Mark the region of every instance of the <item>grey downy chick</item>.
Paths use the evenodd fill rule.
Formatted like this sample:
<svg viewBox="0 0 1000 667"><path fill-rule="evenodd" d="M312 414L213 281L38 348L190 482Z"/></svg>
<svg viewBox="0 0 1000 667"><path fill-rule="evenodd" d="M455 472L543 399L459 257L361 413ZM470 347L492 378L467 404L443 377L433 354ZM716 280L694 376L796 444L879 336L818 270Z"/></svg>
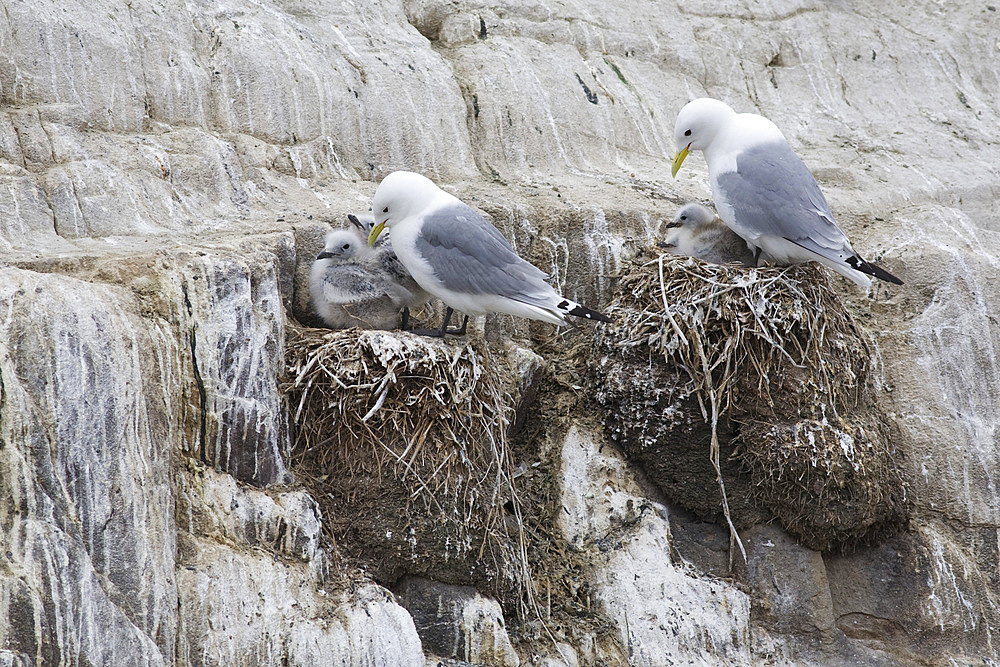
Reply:
<svg viewBox="0 0 1000 667"><path fill-rule="evenodd" d="M378 255L354 229L340 229L327 232L324 248L313 263L310 274L310 295L316 312L327 326L336 330L354 327L385 330L397 327L403 302L410 292L396 283L393 275L381 267Z"/></svg>
<svg viewBox="0 0 1000 667"><path fill-rule="evenodd" d="M753 255L744 240L735 233L709 209L697 203L689 203L680 209L673 219L667 226L668 233L664 241L656 245L675 255L695 257L711 263L724 264L737 262L749 267L755 266Z"/></svg>

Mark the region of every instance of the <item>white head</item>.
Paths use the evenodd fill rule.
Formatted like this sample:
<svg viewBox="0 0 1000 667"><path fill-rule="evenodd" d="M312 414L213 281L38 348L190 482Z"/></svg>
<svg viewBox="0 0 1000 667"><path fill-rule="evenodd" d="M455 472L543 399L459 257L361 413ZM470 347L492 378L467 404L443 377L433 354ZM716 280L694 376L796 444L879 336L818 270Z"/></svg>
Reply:
<svg viewBox="0 0 1000 667"><path fill-rule="evenodd" d="M405 171L395 171L386 176L377 187L373 201L373 212L375 224L368 237L368 242L371 246L385 227L391 228L400 221L418 213L425 209L431 201L444 193L431 180L417 173Z"/></svg>
<svg viewBox="0 0 1000 667"><path fill-rule="evenodd" d="M675 228L682 228L689 229L693 231L704 225L713 221L716 217L715 213L709 209L697 203L689 203L680 209L672 220L667 226L668 229Z"/></svg>
<svg viewBox="0 0 1000 667"><path fill-rule="evenodd" d="M344 260L355 257L368 249L362 239L355 231L348 229L338 229L326 233L324 250L317 256L317 260L331 259L338 260Z"/></svg>
<svg viewBox="0 0 1000 667"><path fill-rule="evenodd" d="M709 209L697 203L689 203L680 209L671 222L667 224L667 232L665 240L656 244L674 254L690 254L690 246L695 236L703 226L708 224L715 220L715 214Z"/></svg>
<svg viewBox="0 0 1000 667"><path fill-rule="evenodd" d="M705 150L712 142L723 127L731 121L736 114L730 107L721 101L710 98L698 98L685 105L678 114L675 123L674 138L677 151L672 164L672 176L675 176L685 158L691 150Z"/></svg>

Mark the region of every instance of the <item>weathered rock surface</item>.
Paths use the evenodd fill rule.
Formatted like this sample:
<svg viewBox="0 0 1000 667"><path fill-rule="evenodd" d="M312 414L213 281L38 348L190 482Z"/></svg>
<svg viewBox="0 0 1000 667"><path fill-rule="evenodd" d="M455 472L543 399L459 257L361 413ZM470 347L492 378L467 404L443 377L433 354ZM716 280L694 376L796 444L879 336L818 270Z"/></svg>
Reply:
<svg viewBox="0 0 1000 667"><path fill-rule="evenodd" d="M0 425L0 527L7 562L0 574L4 646L34 661L58 662L78 659L95 664L130 660L162 665L176 638L175 540L171 472L184 433L182 397L177 391L182 373L181 348L164 323L143 322L134 299L126 288L96 285L66 276L6 268L0 270L0 299L5 305L0 327L4 343L0 363L3 386Z"/></svg>
<svg viewBox="0 0 1000 667"><path fill-rule="evenodd" d="M400 602L412 616L425 651L444 658L461 660L469 663L495 665L499 667L517 667L520 662L507 633L501 608L497 602L482 595L472 587L443 584L418 577L407 577L397 585L395 592Z"/></svg>
<svg viewBox="0 0 1000 667"><path fill-rule="evenodd" d="M240 254L220 246L121 258L73 259L38 263L43 272L10 267L0 270L5 345L0 360L3 387L0 422L0 523L8 566L0 574L0 640L10 655L29 664L78 660L90 664L326 664L326 655L349 661L371 659L386 664L422 664L422 650L409 616L382 590L370 585L359 596L323 595L325 552L319 547L320 521L314 501L300 490L268 494L238 485L236 476L258 486L288 477L281 455L287 445L276 373L283 368L282 315L292 264L282 265L291 235L279 234L243 242ZM221 471L186 472L199 459Z"/></svg>
<svg viewBox="0 0 1000 667"><path fill-rule="evenodd" d="M199 468L178 474L178 542L177 546L178 640L175 660L181 664L325 665L330 664L379 664L422 665L422 647L410 616L385 590L369 583L350 592L327 589L327 554L319 548L320 517L314 500L300 490L270 494L237 485L230 476Z"/></svg>
<svg viewBox="0 0 1000 667"><path fill-rule="evenodd" d="M832 642L834 631L834 615L829 584L822 554L799 545L781 529L773 526L761 525L753 528L742 536L748 551L746 579L755 592L756 620L777 634L792 635L820 646Z"/></svg>
<svg viewBox="0 0 1000 667"><path fill-rule="evenodd" d="M988 649L996 629L993 611L1000 602L997 595L996 570L986 571L982 564L993 562L997 547L993 531L955 530L934 521L898 536L874 548L853 554L825 557L837 627L847 636L879 650L897 654L903 663L919 660L928 655L953 655L956 662L974 664L991 655ZM912 600L915 606L898 604L902 600Z"/></svg>
<svg viewBox="0 0 1000 667"><path fill-rule="evenodd" d="M1000 91L995 7L987 3L928 4L687 2L643 4L417 0L364 3L227 0L209 5L156 0L69 2L4 0L0 37L0 661L6 664L423 664L419 640L404 611L375 587L324 596L323 556L308 499L266 486L291 480L286 464L288 424L276 382L283 364L284 318L291 310L295 266L311 260L297 253L293 229L367 208L376 180L396 167L422 171L488 214L565 294L599 308L624 260L656 238L679 202L708 197L705 164L695 159L677 182L667 178L674 113L690 97L707 94L772 117L815 173L855 247L907 281L901 289L877 284L865 296L838 282L850 306L880 343L888 392L880 398L897 446L906 452L910 528L887 542L846 554L823 554L834 628L825 602L808 617L834 637L822 659L889 664L989 663L997 661L1000 432L1000 327L992 312L999 301ZM588 508L587 487L576 488L567 536L588 550L597 535L618 534L594 572L595 599L622 639L618 653L581 641L565 664L648 664L668 651L674 659L808 663L798 627L781 613L758 622L749 600L768 597L681 569L669 555L668 523L646 491L609 484L609 509L629 520L613 527ZM552 343L550 329L499 318L492 336L541 350ZM566 466L606 480L626 479L570 458ZM196 491L199 461L210 492ZM761 552L755 572L772 567Z"/></svg>
<svg viewBox="0 0 1000 667"><path fill-rule="evenodd" d="M566 467L561 497L566 519L559 526L570 544L581 550L590 549L597 551L591 574L595 601L616 624L621 646L626 647L629 665L660 665L665 655L678 662L703 663L722 658L734 665L752 661L749 643L750 599L733 585L708 578L673 562L670 551L670 531L667 508L645 496L621 455L587 433L571 428L564 440L562 457Z"/></svg>

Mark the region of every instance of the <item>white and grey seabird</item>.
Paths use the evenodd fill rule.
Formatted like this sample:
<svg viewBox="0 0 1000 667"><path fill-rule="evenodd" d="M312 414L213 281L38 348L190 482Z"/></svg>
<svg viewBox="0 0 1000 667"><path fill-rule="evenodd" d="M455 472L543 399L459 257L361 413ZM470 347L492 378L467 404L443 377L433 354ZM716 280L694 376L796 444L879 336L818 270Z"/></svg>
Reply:
<svg viewBox="0 0 1000 667"><path fill-rule="evenodd" d="M313 263L310 274L310 296L316 312L328 327L339 329L355 327L370 329L391 329L399 326L400 310L417 299L411 290L391 271L386 269L378 252L369 247L358 231L353 229L339 229L327 232L324 248Z"/></svg>
<svg viewBox="0 0 1000 667"><path fill-rule="evenodd" d="M437 333L443 336L453 309L471 315L498 312L563 325L570 315L597 321L611 321L607 317L559 295L546 281L543 272L517 255L500 231L473 209L437 186L429 179L413 172L397 171L386 176L377 188L372 204L376 223L369 234L369 245L374 244L384 229L390 229L393 248L399 260L419 286L430 294L442 300L447 307L444 326Z"/></svg>
<svg viewBox="0 0 1000 667"><path fill-rule="evenodd" d="M713 211L697 203L689 203L679 210L667 227L667 234L665 240L656 244L674 255L695 257L716 264L738 263L751 267L755 265L753 256L744 240L733 232Z"/></svg>
<svg viewBox="0 0 1000 667"><path fill-rule="evenodd" d="M837 224L816 180L774 123L760 115L736 112L723 102L708 98L699 98L686 104L678 114L675 125L676 154L671 167L674 177L690 150L702 150L708 167L711 187L717 211L724 222L747 243L755 254L778 265L816 260L865 288L871 284L870 275L885 281L902 284L899 279L877 266L866 261L853 249L847 237Z"/></svg>

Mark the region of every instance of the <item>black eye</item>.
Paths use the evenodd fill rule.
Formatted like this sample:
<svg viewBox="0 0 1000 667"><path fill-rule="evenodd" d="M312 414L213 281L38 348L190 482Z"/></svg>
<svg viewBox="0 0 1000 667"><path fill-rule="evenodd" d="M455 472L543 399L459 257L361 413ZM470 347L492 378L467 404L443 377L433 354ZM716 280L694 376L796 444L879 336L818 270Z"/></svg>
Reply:
<svg viewBox="0 0 1000 667"><path fill-rule="evenodd" d="M689 129L685 131L684 136L690 136L691 134L691 130Z"/></svg>
<svg viewBox="0 0 1000 667"><path fill-rule="evenodd" d="M682 220L686 220L687 218L687 216L685 215L683 215L679 218Z"/></svg>
<svg viewBox="0 0 1000 667"><path fill-rule="evenodd" d="M387 206L383 209L383 213L388 213L388 208Z"/></svg>
<svg viewBox="0 0 1000 667"><path fill-rule="evenodd" d="M350 248L350 244L348 242L346 245L345 243L342 247L343 250L347 250Z"/></svg>

